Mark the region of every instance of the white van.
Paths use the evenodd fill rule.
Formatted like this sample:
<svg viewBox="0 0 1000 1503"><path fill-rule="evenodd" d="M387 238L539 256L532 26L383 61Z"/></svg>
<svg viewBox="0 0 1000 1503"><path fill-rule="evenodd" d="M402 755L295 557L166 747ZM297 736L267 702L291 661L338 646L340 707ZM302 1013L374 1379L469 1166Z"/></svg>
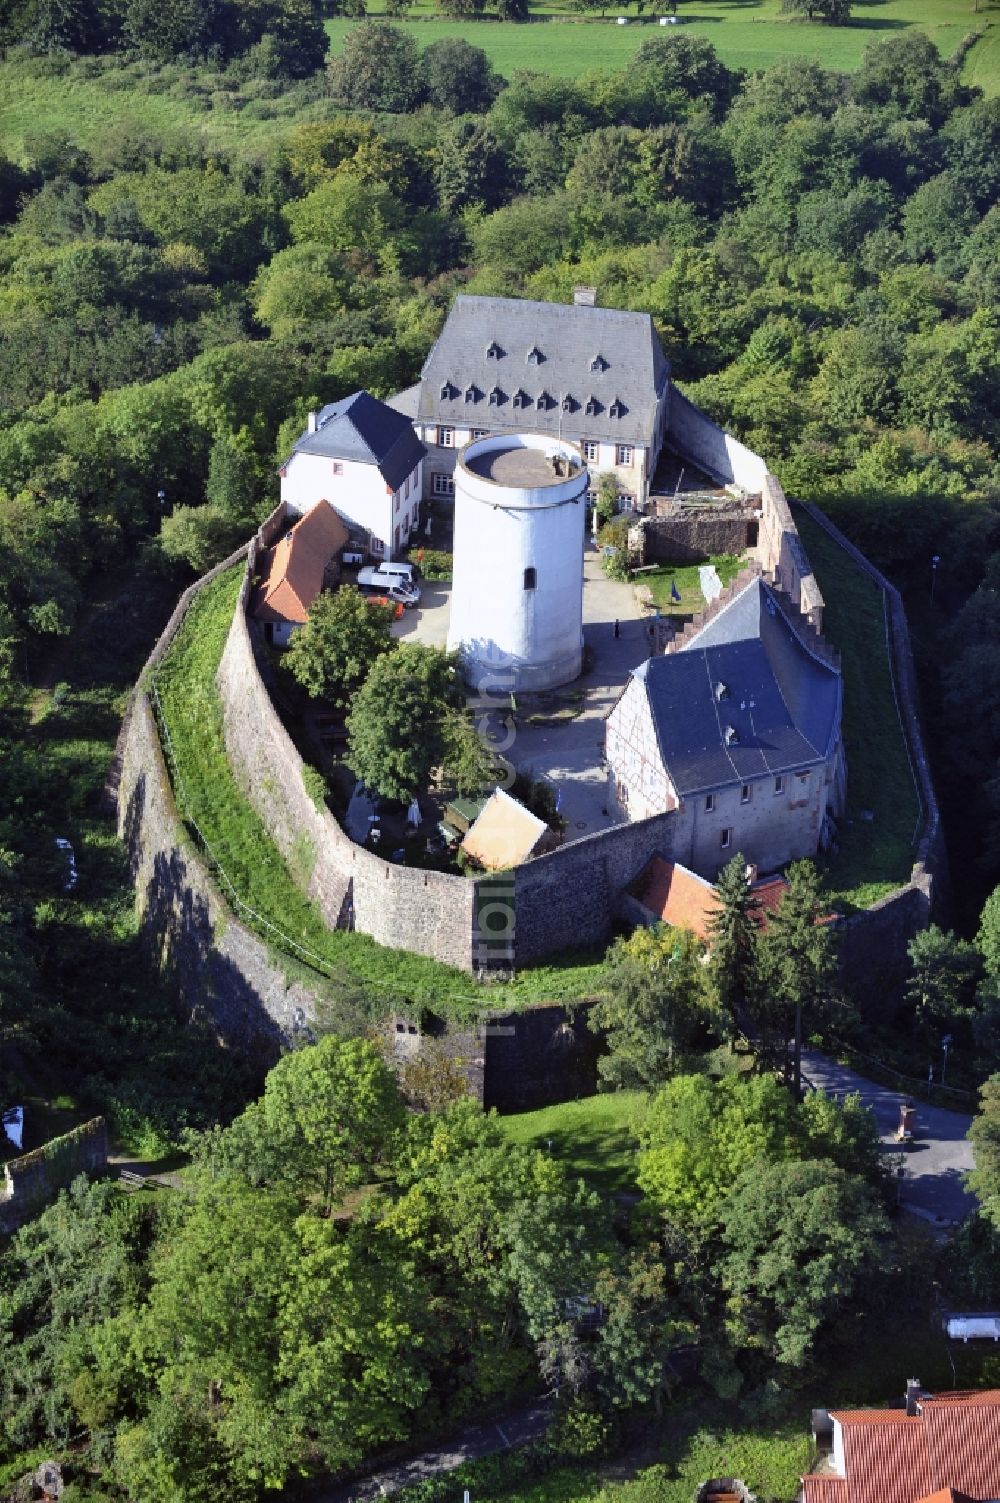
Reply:
<svg viewBox="0 0 1000 1503"><path fill-rule="evenodd" d="M378 567L383 574L393 574L400 582L412 587L416 582L419 572L411 563L404 561L383 561Z"/></svg>
<svg viewBox="0 0 1000 1503"><path fill-rule="evenodd" d="M358 574L358 585L363 588L386 589L392 586L401 586L412 589L415 583L413 567L408 563L384 562L376 567L362 568Z"/></svg>

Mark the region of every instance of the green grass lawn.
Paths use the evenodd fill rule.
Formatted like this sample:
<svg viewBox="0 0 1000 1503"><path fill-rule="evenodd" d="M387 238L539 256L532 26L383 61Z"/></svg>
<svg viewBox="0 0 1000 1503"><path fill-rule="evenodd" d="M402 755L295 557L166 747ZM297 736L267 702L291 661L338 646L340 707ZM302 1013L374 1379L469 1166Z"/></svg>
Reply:
<svg viewBox="0 0 1000 1503"><path fill-rule="evenodd" d="M600 991L600 964L595 960L573 960L525 970L508 985L480 985L464 972L408 952L387 949L363 934L328 930L318 908L295 883L259 817L240 791L227 759L215 676L231 621L243 565L237 565L199 592L155 679L176 762L175 791L183 818L195 821L243 902L266 922L260 931L270 944L280 944L276 930L290 940L282 959L293 968L297 952L309 951L313 985L323 973L333 978L333 989L355 986L378 1003L438 1006L467 1015L536 1002L587 997Z"/></svg>
<svg viewBox="0 0 1000 1503"><path fill-rule="evenodd" d="M117 132L197 135L222 146L252 148L256 141L287 129L296 120L313 118L322 106L302 102L294 90L273 100L252 98L209 74L136 63L104 71L90 58L66 65L59 60L8 58L0 64L0 139L7 154L23 155L25 136L63 129L85 146ZM965 59L964 77L990 94L1000 93L1000 0L954 0L857 0L851 25L835 28L781 16L780 0L705 0L692 10L682 1L679 13L683 29L709 39L728 66L759 70L786 56L808 55L830 69L856 70L868 43L913 26L926 31L944 55L949 55L968 32L981 27L984 33ZM570 76L625 67L642 40L661 31L652 16L636 17L635 0L621 7L609 6L610 19L582 18L566 10L564 0L536 6L532 23L436 19L431 0L420 0L404 22L423 46L442 37L464 36L483 48L506 77L523 68ZM334 53L355 21L338 19L326 22ZM620 13L632 17L631 25L618 26L614 18ZM371 13L377 14L383 0L375 0Z"/></svg>
<svg viewBox="0 0 1000 1503"><path fill-rule="evenodd" d="M602 1094L504 1118L502 1124L511 1143L550 1150L572 1173L580 1175L595 1188L607 1194L635 1190L635 1160L636 1144L631 1127L633 1119L642 1109L647 1096L642 1091L622 1091Z"/></svg>
<svg viewBox="0 0 1000 1503"><path fill-rule="evenodd" d="M988 30L966 59L965 76L991 94L1000 90L1000 6L987 0L976 13L973 0L855 0L851 25L832 27L782 16L780 0L758 0L750 5L736 0L704 0L694 8L682 3L677 14L683 30L708 38L728 66L750 70L763 69L784 57L806 54L832 70L854 71L869 43L913 25L927 32L943 55L949 55L967 33L980 25ZM660 30L654 16L637 16L635 0L623 5L608 4L609 19L581 19L558 3L535 5L532 24L436 19L433 4L423 1L413 6L407 20L422 46L446 36L464 36L485 50L499 71L508 77L521 68L571 76L589 71L623 68L643 40ZM326 25L336 52L353 22L335 19ZM617 26L618 14L633 18L629 26ZM374 14L382 7L378 0L370 8ZM561 25L553 35L552 24Z"/></svg>
<svg viewBox="0 0 1000 1503"><path fill-rule="evenodd" d="M649 588L658 609L683 623L705 607L706 601L700 586L699 564L675 565L664 564L651 571L643 571L635 576L635 582ZM738 574L742 559L737 555L718 555L707 561L715 566L724 587ZM679 602L672 601L671 588L674 583L681 597Z"/></svg>
<svg viewBox="0 0 1000 1503"><path fill-rule="evenodd" d="M894 697L887 652L882 594L870 579L807 513L796 511L796 522L825 600L825 633L842 653L844 689L843 730L847 761L847 820L842 824L839 852L826 862L827 881L832 895L846 906L864 907L908 880L914 857L919 807Z"/></svg>

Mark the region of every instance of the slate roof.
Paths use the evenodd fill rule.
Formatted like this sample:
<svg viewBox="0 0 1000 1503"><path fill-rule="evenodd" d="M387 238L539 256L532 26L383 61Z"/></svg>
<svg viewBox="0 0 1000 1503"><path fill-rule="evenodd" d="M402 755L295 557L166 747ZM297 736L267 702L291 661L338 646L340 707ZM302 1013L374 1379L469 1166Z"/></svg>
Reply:
<svg viewBox="0 0 1000 1503"><path fill-rule="evenodd" d="M322 500L309 509L281 540L264 555L261 582L254 595L251 612L257 620L303 624L316 597L322 591L326 564L348 541L347 529L329 502Z"/></svg>
<svg viewBox="0 0 1000 1503"><path fill-rule="evenodd" d="M632 675L645 687L663 761L673 786L681 797L774 774L801 770L826 760L834 746L840 725L841 682L839 673L804 647L782 613L768 584L756 577L689 645L679 651L647 660Z"/></svg>
<svg viewBox="0 0 1000 1503"><path fill-rule="evenodd" d="M670 370L649 314L579 305L461 294L457 297L443 329L423 366L417 419L502 431L529 430L567 436L584 432L588 438L645 445L652 443L658 400L667 383Z"/></svg>
<svg viewBox="0 0 1000 1503"><path fill-rule="evenodd" d="M388 486L395 491L428 452L418 438L408 417L362 390L324 407L318 414L316 432L302 432L294 447L293 453L309 453L331 458L376 465Z"/></svg>

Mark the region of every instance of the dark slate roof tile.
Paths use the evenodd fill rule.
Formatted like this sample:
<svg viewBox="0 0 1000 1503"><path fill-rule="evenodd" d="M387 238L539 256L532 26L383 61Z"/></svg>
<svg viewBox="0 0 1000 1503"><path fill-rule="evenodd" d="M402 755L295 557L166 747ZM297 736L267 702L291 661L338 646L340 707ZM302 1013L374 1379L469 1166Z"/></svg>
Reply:
<svg viewBox="0 0 1000 1503"><path fill-rule="evenodd" d="M426 454L426 449L416 436L410 418L362 391L324 407L318 415L316 432L303 432L293 451L376 465L388 485L395 491Z"/></svg>
<svg viewBox="0 0 1000 1503"><path fill-rule="evenodd" d="M840 675L801 643L777 605L768 586L758 578L715 618L687 649L648 660L634 674L645 686L664 764L680 796L770 775L803 769L827 759L839 730L841 695Z"/></svg>
<svg viewBox="0 0 1000 1503"><path fill-rule="evenodd" d="M418 421L515 430L523 424L523 407L513 405L512 396L520 389L532 400L531 430L571 436L570 427L586 428L586 437L636 444L652 441L658 399L669 377L669 366L648 313L508 298L459 295L423 368ZM583 424L566 421L584 412L590 400L595 408ZM538 398L544 391L552 400L539 407ZM500 398L491 403L488 395L495 390Z"/></svg>

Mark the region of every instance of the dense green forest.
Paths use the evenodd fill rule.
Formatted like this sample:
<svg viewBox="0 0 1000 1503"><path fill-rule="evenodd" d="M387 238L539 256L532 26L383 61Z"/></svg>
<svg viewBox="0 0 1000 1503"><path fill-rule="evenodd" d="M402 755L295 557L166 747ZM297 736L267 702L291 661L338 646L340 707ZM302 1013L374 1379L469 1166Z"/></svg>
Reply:
<svg viewBox="0 0 1000 1503"><path fill-rule="evenodd" d="M883 1301L897 1254L871 1149L848 1110L817 1127L760 1081L668 1085L639 1133L646 1208L623 1242L594 1198L540 1153L503 1146L495 1124L466 1106L415 1119L368 1045L330 1041L283 1062L243 1117L257 1083L212 1039L183 1032L138 949L123 858L97 800L127 688L181 585L227 552L274 503L274 468L311 409L361 386L384 396L413 381L457 290L568 299L576 282L594 283L603 304L651 311L681 387L768 459L791 495L819 502L904 589L914 627L930 740L967 932L1000 874L1000 479L995 450L1000 409L1000 99L985 99L916 31L875 43L850 79L795 58L749 78L732 71L696 36L652 36L622 73L500 79L481 51L458 39L419 49L408 31L364 21L327 67L322 26L307 5L152 6L136 0L121 8L39 3L0 7L0 29L23 76L90 76L111 94L138 75L151 92L235 95L269 127L205 135L183 125L77 128L23 136L0 165L0 1082L109 1112L120 1138L161 1149L198 1128L190 1193L123 1200L112 1187L80 1188L21 1234L5 1256L0 1295L0 1381L6 1457L72 1444L101 1481L75 1484L77 1497L251 1498L303 1470L352 1465L379 1448L556 1379L567 1397L566 1446L600 1444L621 1410L659 1401L664 1351L702 1331L703 1371L719 1394L751 1393L762 1408L816 1371L816 1335L840 1317L855 1337ZM976 980L969 957L931 942L924 993L948 1008ZM711 1107L704 1090L727 1092L724 1177L706 1174L693 1148ZM750 1252L769 1244L776 1201L803 1207L764 1285ZM586 1343L566 1310L595 1289L612 1318ZM796 1272L809 1260L843 1270L835 1298ZM77 849L79 884L68 882L62 838ZM343 1127L327 1141L319 1100ZM665 1145L691 1143L680 1167Z"/></svg>

